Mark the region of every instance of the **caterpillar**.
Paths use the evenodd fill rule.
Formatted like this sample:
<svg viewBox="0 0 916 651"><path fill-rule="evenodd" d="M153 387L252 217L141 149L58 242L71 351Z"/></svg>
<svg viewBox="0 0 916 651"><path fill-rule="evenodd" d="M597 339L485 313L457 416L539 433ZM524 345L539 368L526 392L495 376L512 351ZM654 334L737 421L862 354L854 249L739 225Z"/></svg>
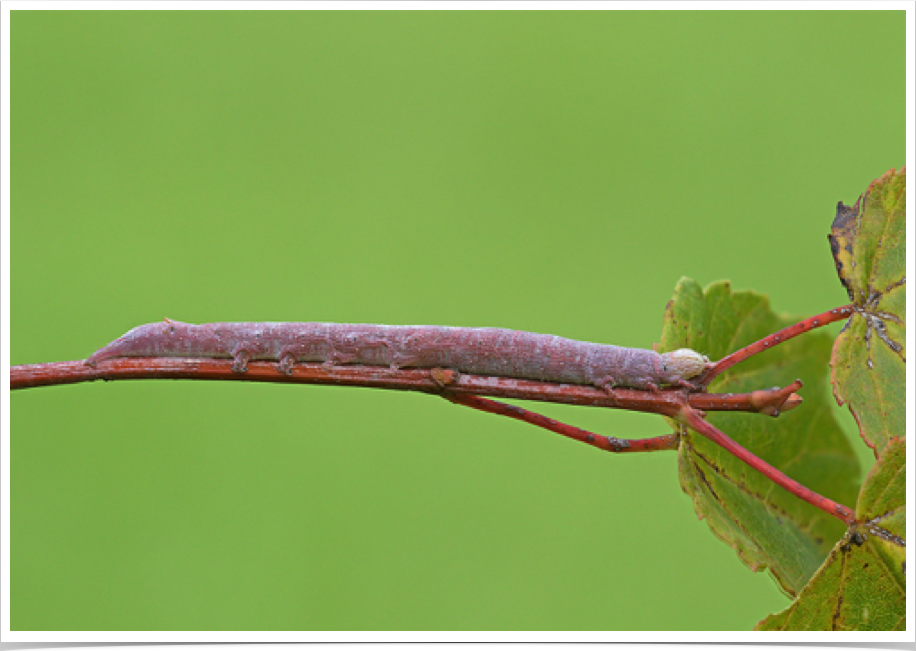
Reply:
<svg viewBox="0 0 916 651"><path fill-rule="evenodd" d="M428 326L399 326L310 322L237 322L192 324L168 320L139 326L92 354L84 363L91 366L112 358L135 357L232 358L232 371L244 373L250 360L274 360L281 371L289 375L297 362L321 362L328 366L352 364L398 368L450 368L464 373L596 386L605 390L618 386L657 391L662 384L697 389L689 380L703 372L709 363L708 358L693 350L683 349L661 354L655 351L579 341L555 336L507 329Z"/></svg>

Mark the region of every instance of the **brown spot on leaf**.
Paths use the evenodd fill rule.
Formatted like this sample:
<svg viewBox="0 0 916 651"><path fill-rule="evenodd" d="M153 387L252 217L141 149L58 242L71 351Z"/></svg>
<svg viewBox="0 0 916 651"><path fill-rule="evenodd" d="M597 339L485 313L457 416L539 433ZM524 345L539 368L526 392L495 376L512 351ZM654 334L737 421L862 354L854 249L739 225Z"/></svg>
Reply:
<svg viewBox="0 0 916 651"><path fill-rule="evenodd" d="M853 249L858 229L857 219L860 213L860 209L868 193L860 197L852 207L839 202L837 206L837 213L831 227L831 233L828 238L838 275L851 300L855 302L855 295L846 265L853 260Z"/></svg>

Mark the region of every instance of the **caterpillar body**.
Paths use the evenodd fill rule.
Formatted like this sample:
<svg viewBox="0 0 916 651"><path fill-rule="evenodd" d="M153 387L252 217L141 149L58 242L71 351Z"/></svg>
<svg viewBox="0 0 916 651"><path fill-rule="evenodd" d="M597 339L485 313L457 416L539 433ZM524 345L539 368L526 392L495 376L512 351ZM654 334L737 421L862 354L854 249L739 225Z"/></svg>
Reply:
<svg viewBox="0 0 916 651"><path fill-rule="evenodd" d="M244 373L250 360L274 360L282 372L289 374L296 362L320 362L329 366L351 364L400 368L450 368L464 373L596 386L606 390L616 386L656 390L662 385L694 387L688 380L707 369L709 359L688 348L662 354L655 351L579 341L556 336L505 329L428 326L399 326L310 322L232 322L195 325L167 320L134 328L87 358L84 363L92 367L104 360L122 357L232 358L232 371Z"/></svg>

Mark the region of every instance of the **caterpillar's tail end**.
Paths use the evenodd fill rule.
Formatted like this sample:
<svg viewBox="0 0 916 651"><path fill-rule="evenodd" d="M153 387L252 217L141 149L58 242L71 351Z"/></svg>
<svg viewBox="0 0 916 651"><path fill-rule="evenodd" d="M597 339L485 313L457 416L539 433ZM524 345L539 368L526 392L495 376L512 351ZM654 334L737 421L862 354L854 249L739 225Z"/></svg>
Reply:
<svg viewBox="0 0 916 651"><path fill-rule="evenodd" d="M111 345L108 345L97 351L84 360L84 365L94 368L98 365L99 362L109 358L117 356L110 351Z"/></svg>

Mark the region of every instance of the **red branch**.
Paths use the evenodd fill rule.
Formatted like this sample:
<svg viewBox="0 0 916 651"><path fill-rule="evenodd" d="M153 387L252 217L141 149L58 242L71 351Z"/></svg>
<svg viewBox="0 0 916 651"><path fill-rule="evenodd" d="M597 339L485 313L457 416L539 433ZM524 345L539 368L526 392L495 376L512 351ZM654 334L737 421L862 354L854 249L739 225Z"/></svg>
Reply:
<svg viewBox="0 0 916 651"><path fill-rule="evenodd" d="M618 387L609 392L589 386L542 382L509 378L459 374L448 369L408 369L392 370L386 367L348 365L327 367L322 364L296 364L290 374L281 373L274 362L250 362L246 373L232 372L232 359L162 358L121 358L104 361L94 368L77 361L17 366L11 367L10 384L12 390L34 387L102 380L145 379L177 379L243 381L334 385L416 391L441 395L446 388L450 395L487 395L493 397L622 409L673 416L686 404L701 411L739 411L777 415L800 404L801 398L793 393L802 385L796 382L784 389L773 389L741 394L686 394L683 389L668 389L656 392Z"/></svg>

